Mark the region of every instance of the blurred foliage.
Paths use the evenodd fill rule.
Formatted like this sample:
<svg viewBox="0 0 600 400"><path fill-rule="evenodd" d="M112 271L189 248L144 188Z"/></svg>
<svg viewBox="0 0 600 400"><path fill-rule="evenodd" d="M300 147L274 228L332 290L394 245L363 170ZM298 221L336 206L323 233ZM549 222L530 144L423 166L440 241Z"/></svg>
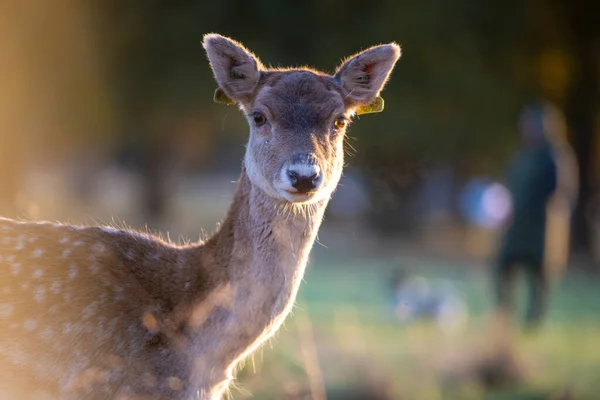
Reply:
<svg viewBox="0 0 600 400"><path fill-rule="evenodd" d="M139 0L79 3L63 0L54 8L20 7L18 0L9 0L12 27L30 36L12 41L14 49L28 48L34 56L24 58L17 70L39 64L41 84L34 84L20 100L29 120L42 113L30 130L36 132L54 125L58 135L44 134L47 144L56 139L80 143L82 150L116 154L115 158L135 165L145 176L146 198L156 197L144 208L160 213L160 173L172 159L190 171L238 165L247 128L236 109L211 103L215 85L200 41L206 32L217 32L240 40L269 66L306 65L332 72L343 58L374 44L397 41L404 52L383 95L386 101L385 113L365 116L350 129L348 144L352 159L376 190L373 206L393 225L412 224L408 215L385 217L406 207L420 180L435 166L449 165L460 182L475 175L502 176L507 159L517 144L516 123L518 112L527 103L542 97L556 102L567 114L572 142L582 169L577 233L586 231L585 209L600 171L596 122L599 95L598 6L579 0L512 0L481 2L471 0L391 1L370 2L322 0L287 2L272 0L239 1ZM76 66L81 64L92 78L78 76ZM14 155L12 163L18 171L24 157ZM21 153L5 146L3 157ZM31 158L50 153L48 145ZM77 152L61 145L63 155ZM18 116L13 125L23 125L24 117ZM6 74L8 84L15 74ZM40 96L36 87L45 87ZM19 140L11 138L14 148Z"/></svg>
<svg viewBox="0 0 600 400"><path fill-rule="evenodd" d="M356 124L350 134L360 139L358 161L378 167L400 162L407 165L424 160L446 160L466 164L463 168L496 172L514 144L516 114L524 102L541 95L560 101L563 97L567 80L565 66L571 62L558 7L544 0L476 2L470 0L418 2L379 1L368 4L356 1L310 0L302 2L281 2L272 0L207 2L134 0L127 2L103 2L101 11L100 36L108 53L112 81L123 113L129 118L150 118L156 110L169 108L178 113L214 109L210 102L214 84L200 43L203 34L215 31L240 40L252 50L268 65L309 65L332 72L342 58L370 45L394 40L402 45L404 54L385 93L388 107L383 115L369 116L369 124Z"/></svg>
<svg viewBox="0 0 600 400"><path fill-rule="evenodd" d="M371 153L379 153L379 160L396 160L395 152L382 152L382 148L400 150L404 153L441 159L464 160L465 154L486 153L485 159L503 157L512 142L506 140L514 130L515 115L528 89L521 83L529 81L532 60L523 60L527 44L520 40L524 34L527 7L517 2L497 2L496 7L465 0L457 2L377 2L366 9L363 2L308 1L295 3L264 0L253 2L138 2L116 3L104 9L103 36L110 54L112 78L125 115L144 118L166 105L179 111L209 108L213 84L200 41L204 33L214 31L236 38L258 54L265 63L276 65L309 65L332 72L342 58L370 45L395 40L403 46L404 56L398 65L385 96L389 106L384 115L369 118L368 132L358 123L350 134L360 138L360 152L368 159Z"/></svg>

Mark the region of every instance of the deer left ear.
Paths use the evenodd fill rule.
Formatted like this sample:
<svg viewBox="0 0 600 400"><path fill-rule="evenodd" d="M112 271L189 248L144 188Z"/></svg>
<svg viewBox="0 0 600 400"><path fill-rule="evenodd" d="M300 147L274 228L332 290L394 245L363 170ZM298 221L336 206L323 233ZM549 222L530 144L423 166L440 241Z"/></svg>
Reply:
<svg viewBox="0 0 600 400"><path fill-rule="evenodd" d="M256 89L260 78L260 72L263 68L261 63L257 57L239 43L229 38L215 34L208 34L204 36L203 45L205 49L218 86L214 96L214 101L230 104L245 100L252 96Z"/></svg>
<svg viewBox="0 0 600 400"><path fill-rule="evenodd" d="M396 62L400 58L401 52L400 47L394 43L376 46L359 53L347 59L337 70L334 78L345 92L345 97L353 106L357 107L357 113L362 114L372 112L379 112L383 110L383 99L378 95L385 85Z"/></svg>

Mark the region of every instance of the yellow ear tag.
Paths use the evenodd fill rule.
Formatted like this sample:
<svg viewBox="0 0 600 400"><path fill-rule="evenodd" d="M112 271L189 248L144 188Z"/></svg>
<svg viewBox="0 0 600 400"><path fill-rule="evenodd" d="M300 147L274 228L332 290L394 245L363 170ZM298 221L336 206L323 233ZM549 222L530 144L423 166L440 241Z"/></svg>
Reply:
<svg viewBox="0 0 600 400"><path fill-rule="evenodd" d="M384 99L380 96L378 96L375 100L375 101L370 104L365 106L361 106L357 108L356 113L358 115L373 113L378 113L383 111L384 107Z"/></svg>
<svg viewBox="0 0 600 400"><path fill-rule="evenodd" d="M214 93L213 100L214 102L228 105L232 105L236 104L236 102L227 96L221 88L217 88Z"/></svg>

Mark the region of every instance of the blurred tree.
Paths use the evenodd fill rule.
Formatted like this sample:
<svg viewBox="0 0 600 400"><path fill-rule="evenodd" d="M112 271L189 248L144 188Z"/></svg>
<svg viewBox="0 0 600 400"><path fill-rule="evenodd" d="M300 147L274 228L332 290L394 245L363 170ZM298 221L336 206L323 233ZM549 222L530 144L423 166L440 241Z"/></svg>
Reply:
<svg viewBox="0 0 600 400"><path fill-rule="evenodd" d="M55 165L57 161L80 152L90 152L90 148L82 149L82 144L109 132L112 117L104 82L103 55L96 51L95 30L90 29L91 13L84 3L67 0L59 0L50 4L31 4L16 0L0 1L0 52L2 59L0 66L0 85L2 92L0 103L0 215L24 216L29 213L25 181L32 166L42 169Z"/></svg>
<svg viewBox="0 0 600 400"><path fill-rule="evenodd" d="M600 7L597 3L591 3L580 0L559 2L559 10L564 12L568 33L567 39L575 59L575 69L567 100L566 108L568 123L571 130L573 145L579 160L580 170L580 195L575 217L574 244L578 250L583 251L589 254L591 247L591 229L587 211L597 177L593 177L594 143L597 130L597 121L600 93L600 24L598 18Z"/></svg>

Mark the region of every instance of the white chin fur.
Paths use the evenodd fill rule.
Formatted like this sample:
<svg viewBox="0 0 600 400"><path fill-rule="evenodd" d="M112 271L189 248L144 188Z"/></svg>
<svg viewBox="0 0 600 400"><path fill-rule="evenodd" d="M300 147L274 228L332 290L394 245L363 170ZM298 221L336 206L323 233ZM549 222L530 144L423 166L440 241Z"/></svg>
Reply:
<svg viewBox="0 0 600 400"><path fill-rule="evenodd" d="M294 193L277 187L278 198L292 203L305 203L303 204L314 203L320 201L324 199L328 196L327 192L324 188L320 188L314 192L308 193Z"/></svg>
<svg viewBox="0 0 600 400"><path fill-rule="evenodd" d="M304 193L292 193L285 191L280 191L279 194L281 195L282 199L292 203L308 203L315 199L317 197L318 193L303 194Z"/></svg>

